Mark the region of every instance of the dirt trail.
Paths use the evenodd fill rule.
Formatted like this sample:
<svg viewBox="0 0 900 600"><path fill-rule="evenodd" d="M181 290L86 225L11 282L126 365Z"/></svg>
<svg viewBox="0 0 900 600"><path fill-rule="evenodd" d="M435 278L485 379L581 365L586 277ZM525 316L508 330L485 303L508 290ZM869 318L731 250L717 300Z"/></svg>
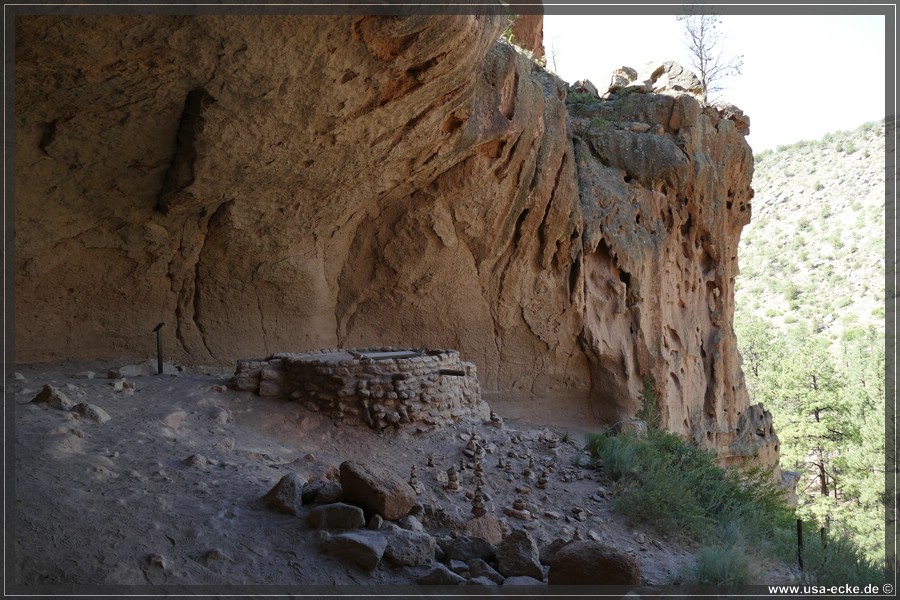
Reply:
<svg viewBox="0 0 900 600"><path fill-rule="evenodd" d="M441 473L464 458L463 450L473 430L488 449L484 459L488 512L511 527L525 527L540 544L575 535L607 541L639 558L647 585L670 583L697 549L672 543L651 530L632 528L599 493L607 485L579 449L586 421L584 412L553 410L551 421L538 403L517 403L495 398L491 406L507 420L502 429L489 423L465 423L428 434L384 433L338 424L293 402L259 397L225 388L229 370L200 369L178 375L132 377L134 392L118 391L105 373L119 364L91 363L16 366L23 378L7 379L16 403L7 402L7 418L15 421L15 583L24 586L67 584L82 585L407 585L429 570L427 566L395 568L382 564L369 574L317 551L315 534L300 518L271 511L261 497L291 470L313 480L324 478L346 460L378 464L406 478L414 464L423 489L418 501L441 516L422 520L435 538L460 530L473 515L464 491L472 489L472 470L460 473L460 492L449 493L440 482ZM78 414L30 402L46 383L57 387L73 402L88 402L105 410L112 418L102 425ZM525 499L537 517L525 522L502 514L517 496ZM534 485L543 465L553 469L545 490ZM554 447L549 439L568 432L573 440ZM523 476L530 455L535 464L531 478ZM94 379L72 377L83 371L94 371ZM513 465L511 472L497 466L500 458Z"/></svg>

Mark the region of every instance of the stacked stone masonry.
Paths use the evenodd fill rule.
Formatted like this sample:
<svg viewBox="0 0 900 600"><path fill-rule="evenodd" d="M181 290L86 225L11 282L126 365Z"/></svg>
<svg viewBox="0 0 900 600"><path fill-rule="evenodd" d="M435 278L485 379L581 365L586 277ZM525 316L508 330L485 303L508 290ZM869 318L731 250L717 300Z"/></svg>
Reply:
<svg viewBox="0 0 900 600"><path fill-rule="evenodd" d="M357 350L330 349L301 353L278 353L263 359L245 359L238 362L235 374L235 385L238 390L256 392L259 396L292 398L302 402L308 410L327 413L334 419L355 423L362 423L379 430L391 427L441 427L465 418L487 420L490 416L489 406L482 400L475 364L461 360L456 350L436 350L420 351L391 348L374 348Z"/></svg>

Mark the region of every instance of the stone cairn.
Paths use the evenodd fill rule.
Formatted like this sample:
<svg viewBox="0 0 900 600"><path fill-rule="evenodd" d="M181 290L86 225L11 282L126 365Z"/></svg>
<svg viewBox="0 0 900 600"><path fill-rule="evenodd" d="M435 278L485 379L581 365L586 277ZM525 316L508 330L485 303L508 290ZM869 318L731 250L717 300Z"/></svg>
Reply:
<svg viewBox="0 0 900 600"><path fill-rule="evenodd" d="M482 398L475 365L461 360L456 350L434 350L424 351L387 348L358 350L328 349L302 353L278 353L263 359L247 359L238 361L234 382L237 390L254 392L261 396L292 398L302 402L308 410L326 413L336 420L360 423L379 430L389 427L415 427L424 430L445 426L465 418L472 418L487 422L490 418L490 409Z"/></svg>
<svg viewBox="0 0 900 600"><path fill-rule="evenodd" d="M458 474L454 466L450 466L446 472L448 481L446 485L446 489L451 492L455 492L459 490Z"/></svg>

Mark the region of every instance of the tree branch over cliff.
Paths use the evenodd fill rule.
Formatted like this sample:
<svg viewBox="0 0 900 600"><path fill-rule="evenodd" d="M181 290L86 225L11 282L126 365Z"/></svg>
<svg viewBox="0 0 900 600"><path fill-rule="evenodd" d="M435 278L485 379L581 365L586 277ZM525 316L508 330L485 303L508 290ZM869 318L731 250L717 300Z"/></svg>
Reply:
<svg viewBox="0 0 900 600"><path fill-rule="evenodd" d="M708 105L710 96L723 90L722 79L741 74L743 66L743 55L730 56L725 54L723 47L724 36L718 28L721 23L720 16L712 14L693 13L675 17L683 24L685 41L691 57L691 65L695 70L702 84L702 102Z"/></svg>

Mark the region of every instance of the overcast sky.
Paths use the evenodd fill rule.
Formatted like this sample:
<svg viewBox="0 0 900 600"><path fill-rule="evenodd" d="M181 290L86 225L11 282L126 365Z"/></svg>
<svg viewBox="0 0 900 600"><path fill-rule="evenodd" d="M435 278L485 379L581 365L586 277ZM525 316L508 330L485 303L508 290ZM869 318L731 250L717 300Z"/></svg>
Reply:
<svg viewBox="0 0 900 600"><path fill-rule="evenodd" d="M885 16L760 16L728 15L721 18L725 54L743 55L744 67L741 75L727 80L721 97L741 108L751 119L749 142L755 152L802 140L817 139L831 131L853 129L866 122L885 118ZM625 65L638 69L649 61L674 60L689 68L690 59L685 47L682 24L672 15L617 16L613 15L583 16L544 15L544 43L548 58L548 68L570 83L587 77L603 92L614 68Z"/></svg>

